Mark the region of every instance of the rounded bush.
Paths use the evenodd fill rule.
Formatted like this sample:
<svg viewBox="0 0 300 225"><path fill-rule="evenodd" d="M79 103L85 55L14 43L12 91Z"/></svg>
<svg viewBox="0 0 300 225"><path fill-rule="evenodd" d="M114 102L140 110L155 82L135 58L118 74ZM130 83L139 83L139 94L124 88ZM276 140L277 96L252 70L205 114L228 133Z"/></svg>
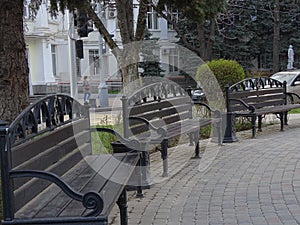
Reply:
<svg viewBox="0 0 300 225"><path fill-rule="evenodd" d="M218 60L213 60L206 63L205 65L209 67L209 68L216 78L220 86L222 91L225 92L225 86L228 85L230 86L244 79L245 77L245 73L241 65L235 61L231 60L220 59ZM204 65L201 65L198 71L197 77L201 77L201 74L204 70L200 68Z"/></svg>

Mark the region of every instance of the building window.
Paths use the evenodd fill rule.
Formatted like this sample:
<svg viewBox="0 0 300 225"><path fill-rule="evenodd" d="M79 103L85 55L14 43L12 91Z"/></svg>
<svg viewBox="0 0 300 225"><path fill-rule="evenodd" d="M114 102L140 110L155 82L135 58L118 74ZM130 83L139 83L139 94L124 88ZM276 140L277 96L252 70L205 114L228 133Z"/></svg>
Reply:
<svg viewBox="0 0 300 225"><path fill-rule="evenodd" d="M157 30L158 28L158 18L157 11L156 13L152 7L150 7L148 8L147 17L147 25L148 29Z"/></svg>
<svg viewBox="0 0 300 225"><path fill-rule="evenodd" d="M178 50L177 48L172 48L170 49L169 50L169 72L172 73L178 72L179 65L179 61Z"/></svg>
<svg viewBox="0 0 300 225"><path fill-rule="evenodd" d="M56 76L57 76L57 62L56 49L56 45L51 45L51 49L52 63L52 67L53 75Z"/></svg>
<svg viewBox="0 0 300 225"><path fill-rule="evenodd" d="M90 75L95 75L100 73L99 55L99 51L97 50L89 50L89 61Z"/></svg>

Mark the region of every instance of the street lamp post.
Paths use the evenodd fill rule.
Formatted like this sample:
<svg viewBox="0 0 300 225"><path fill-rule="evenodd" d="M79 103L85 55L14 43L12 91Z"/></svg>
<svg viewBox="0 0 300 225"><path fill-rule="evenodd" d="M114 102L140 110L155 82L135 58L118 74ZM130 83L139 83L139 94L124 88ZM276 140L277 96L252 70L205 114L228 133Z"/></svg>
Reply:
<svg viewBox="0 0 300 225"><path fill-rule="evenodd" d="M100 82L98 88L98 95L99 99L100 107L107 107L108 105L108 90L107 86L105 82L104 72L103 53L103 46L104 44L103 39L99 31L99 53L100 77ZM101 20L102 18L102 12L101 1L99 0L97 4L97 8L98 16Z"/></svg>
<svg viewBox="0 0 300 225"><path fill-rule="evenodd" d="M77 82L76 65L75 46L75 39L73 38L74 32L74 20L73 13L69 11L67 15L68 15L69 32L68 37L68 42L69 60L70 79L70 94L72 97L76 99L77 97Z"/></svg>

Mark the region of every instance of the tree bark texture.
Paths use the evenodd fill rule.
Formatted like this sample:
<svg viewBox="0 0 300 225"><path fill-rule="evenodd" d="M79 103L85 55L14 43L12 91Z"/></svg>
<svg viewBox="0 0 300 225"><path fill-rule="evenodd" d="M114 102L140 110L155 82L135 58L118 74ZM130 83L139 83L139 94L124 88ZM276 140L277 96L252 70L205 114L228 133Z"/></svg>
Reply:
<svg viewBox="0 0 300 225"><path fill-rule="evenodd" d="M212 20L211 18L210 27L209 37L207 43L207 47L205 53L206 53L204 59L205 61L210 60L212 60L212 53L215 40L215 27L216 23L214 18Z"/></svg>
<svg viewBox="0 0 300 225"><path fill-rule="evenodd" d="M274 26L273 46L273 53L272 68L272 72L274 73L279 71L279 54L280 36L280 24L279 5L279 0L275 0L274 7Z"/></svg>
<svg viewBox="0 0 300 225"><path fill-rule="evenodd" d="M0 119L10 122L28 105L28 91L29 87L28 82L28 64L26 56L26 51L23 26L23 0L0 0L0 32L2 36L0 43L0 115Z"/></svg>
<svg viewBox="0 0 300 225"><path fill-rule="evenodd" d="M144 34L146 27L146 20L148 1L146 0L141 0L139 3L139 9L138 18L136 26L136 30L134 29L133 4L133 0L116 0L117 17L122 41L122 48L120 48L112 38L104 25L97 15L90 6L87 1L83 6L83 10L87 10L86 11L95 24L100 33L106 42L109 46L117 60L119 66L119 70L122 76L123 86L127 86L131 82L139 79L137 62L139 62L140 45L142 44L138 42L144 40Z"/></svg>

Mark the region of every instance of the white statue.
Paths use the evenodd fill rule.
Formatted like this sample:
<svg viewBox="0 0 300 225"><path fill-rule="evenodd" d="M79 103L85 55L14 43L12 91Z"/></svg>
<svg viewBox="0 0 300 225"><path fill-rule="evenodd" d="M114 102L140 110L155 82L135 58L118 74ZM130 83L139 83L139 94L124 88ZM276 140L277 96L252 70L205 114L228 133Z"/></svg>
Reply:
<svg viewBox="0 0 300 225"><path fill-rule="evenodd" d="M287 67L288 71L289 69L293 69L294 57L294 53L293 46L291 45L289 45L288 54L288 62Z"/></svg>

